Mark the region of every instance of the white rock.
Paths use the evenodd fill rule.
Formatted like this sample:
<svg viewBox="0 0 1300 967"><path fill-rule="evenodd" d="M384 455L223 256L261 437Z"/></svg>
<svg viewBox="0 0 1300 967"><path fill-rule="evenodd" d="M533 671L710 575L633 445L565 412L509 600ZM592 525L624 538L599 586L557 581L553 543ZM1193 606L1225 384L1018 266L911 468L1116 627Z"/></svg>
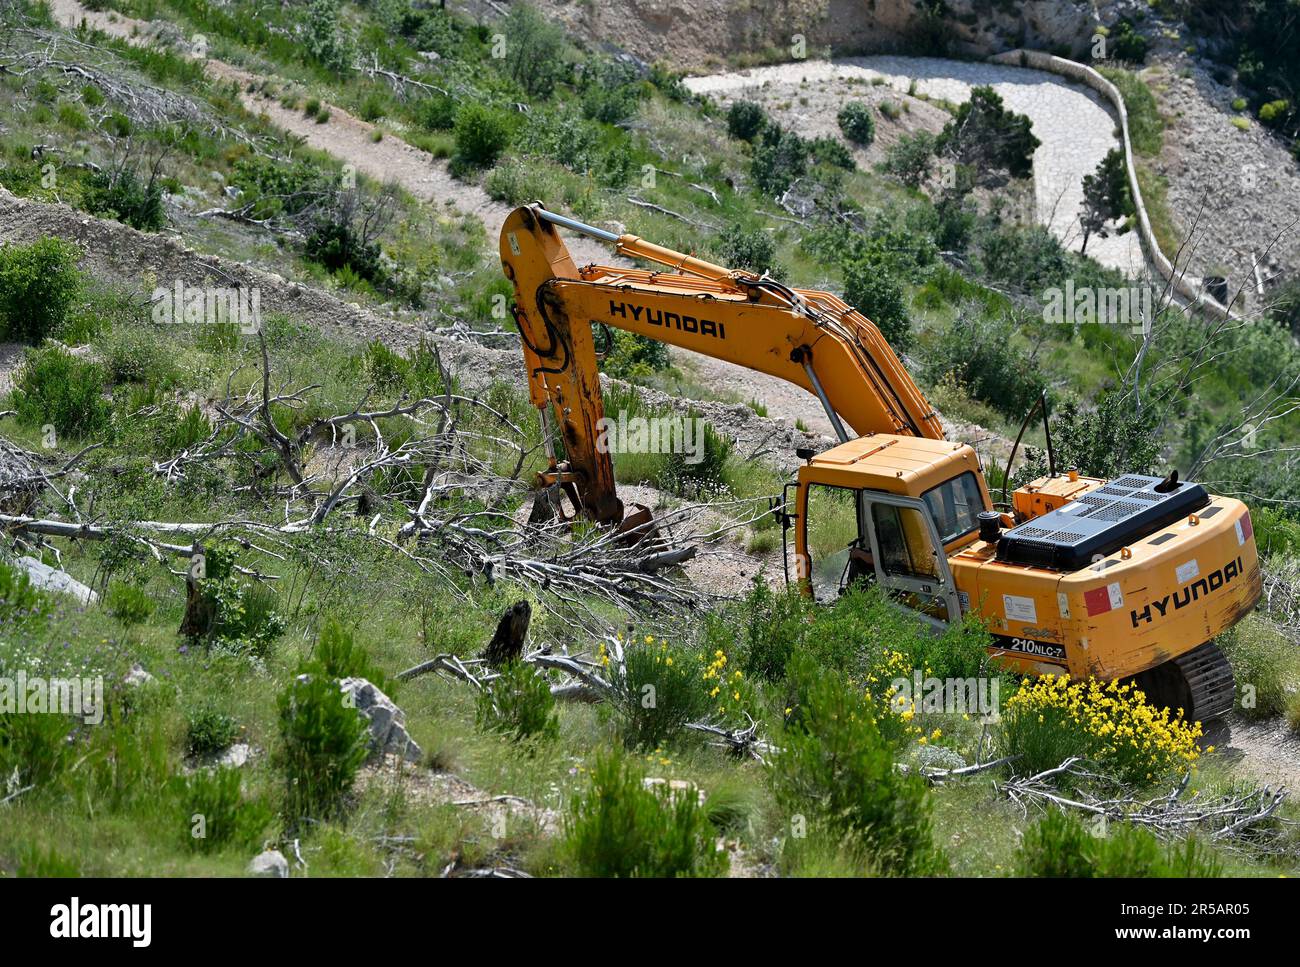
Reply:
<svg viewBox="0 0 1300 967"><path fill-rule="evenodd" d="M133 664L131 668L123 679L124 684L133 687L137 687L154 683L157 679L143 667L139 662Z"/></svg>
<svg viewBox="0 0 1300 967"><path fill-rule="evenodd" d="M270 878L289 878L289 864L283 854L277 850L270 849L263 852L254 857L247 866L247 873L252 876Z"/></svg>
<svg viewBox="0 0 1300 967"><path fill-rule="evenodd" d="M67 594L75 598L83 604L90 604L98 601L97 593L65 572L52 567L33 557L25 556L18 559L17 564L25 570L28 575L32 585L48 591Z"/></svg>
<svg viewBox="0 0 1300 967"><path fill-rule="evenodd" d="M376 758L385 754L393 754L417 763L423 756L422 750L406 731L404 712L384 693L374 684L363 678L348 678L340 681L339 685L351 705L369 721L371 758Z"/></svg>

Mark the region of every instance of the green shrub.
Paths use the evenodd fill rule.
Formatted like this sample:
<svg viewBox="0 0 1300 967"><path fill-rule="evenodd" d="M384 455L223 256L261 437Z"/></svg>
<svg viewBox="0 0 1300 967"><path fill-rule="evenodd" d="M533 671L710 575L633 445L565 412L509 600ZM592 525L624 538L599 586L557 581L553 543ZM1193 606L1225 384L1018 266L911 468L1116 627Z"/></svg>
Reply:
<svg viewBox="0 0 1300 967"><path fill-rule="evenodd" d="M1282 127L1291 113L1291 103L1285 99L1279 99L1263 104L1260 108L1258 114L1260 122L1269 127Z"/></svg>
<svg viewBox="0 0 1300 967"><path fill-rule="evenodd" d="M609 330L613 342L606 350L601 365L603 371L613 377L629 380L643 380L670 367L671 359L668 345L658 340L621 330ZM607 412L614 413L618 409L607 404Z"/></svg>
<svg viewBox="0 0 1300 967"><path fill-rule="evenodd" d="M231 175L231 183L243 193L245 202L253 204L251 215L259 219L271 218L281 214L290 215L297 214L317 204L330 187L332 176L327 170L305 161L293 161L261 156L247 156L237 160ZM320 105L317 101L309 115L314 116Z"/></svg>
<svg viewBox="0 0 1300 967"><path fill-rule="evenodd" d="M533 666L514 660L501 668L499 677L492 680L478 696L477 721L480 728L508 734L518 741L534 736L546 739L555 739L559 733L559 722L555 707L556 703L545 678Z"/></svg>
<svg viewBox="0 0 1300 967"><path fill-rule="evenodd" d="M807 828L833 839L859 842L880 872L903 877L941 873L947 865L942 853L933 843L929 794L925 781L919 774L900 772L895 766L894 751L874 723L879 711L840 675L826 670L802 654L789 663L790 680L795 699L770 770L776 802L786 817L804 817Z"/></svg>
<svg viewBox="0 0 1300 967"><path fill-rule="evenodd" d="M1043 226L1034 226L1027 228L1005 224L991 231L982 232L979 237L980 258L985 272L994 280L1008 283L1024 292L1035 294L1054 286L1059 286L1072 271L1073 263L1057 239Z"/></svg>
<svg viewBox="0 0 1300 967"><path fill-rule="evenodd" d="M1044 384L1044 378L1031 360L1018 349L1014 340L1015 328L1008 316L988 314L979 306L968 304L961 306L953 323L927 345L922 357L922 370L927 382L935 386L951 373L958 384L966 386L975 399L989 404L1008 417L1020 419L1037 398Z"/></svg>
<svg viewBox="0 0 1300 967"><path fill-rule="evenodd" d="M80 252L76 245L56 237L47 237L25 245L6 245L0 248L0 334L5 339L36 343L48 336L55 335L66 320L82 288L81 276L77 268Z"/></svg>
<svg viewBox="0 0 1300 967"><path fill-rule="evenodd" d="M0 714L0 775L4 776L6 783L11 783L16 772L18 787L33 785L39 788L47 785L59 777L71 766L76 748L68 740L75 726L74 720L57 713L36 714L5 712Z"/></svg>
<svg viewBox="0 0 1300 967"><path fill-rule="evenodd" d="M1149 40L1137 31L1132 21L1126 17L1120 19L1110 31L1107 40L1110 55L1119 60L1139 64L1144 61L1149 47Z"/></svg>
<svg viewBox="0 0 1300 967"><path fill-rule="evenodd" d="M0 559L0 629L7 629L33 622L42 622L49 612L50 601L39 588L33 586L27 573L19 566Z"/></svg>
<svg viewBox="0 0 1300 967"><path fill-rule="evenodd" d="M176 453L192 446L206 439L212 432L212 424L198 403L188 407L173 420L167 423L160 442L167 453Z"/></svg>
<svg viewBox="0 0 1300 967"><path fill-rule="evenodd" d="M649 751L659 748L680 735L688 722L702 720L708 716L712 704L701 661L684 649L661 642L638 642L626 644L622 669L611 665L611 681L615 696L612 704L619 715L621 734L626 747Z"/></svg>
<svg viewBox="0 0 1300 967"><path fill-rule="evenodd" d="M870 108L865 102L849 101L842 106L837 115L837 122L845 137L856 144L863 146L869 145L874 140L875 130L875 122Z"/></svg>
<svg viewBox="0 0 1300 967"><path fill-rule="evenodd" d="M232 548L222 545L208 548L204 556L204 573L198 583L198 593L202 601L201 612L207 622L205 628L192 628L192 637L237 653L265 657L273 644L285 631L285 620L277 610L278 600L274 590L259 584L249 584L235 575L235 555Z"/></svg>
<svg viewBox="0 0 1300 967"><path fill-rule="evenodd" d="M126 383L168 385L174 376L174 367L168 346L158 338L157 330L146 327L132 327L113 332L108 339L103 356L110 380L114 384Z"/></svg>
<svg viewBox="0 0 1300 967"><path fill-rule="evenodd" d="M768 123L767 115L761 106L755 102L742 100L734 103L729 107L727 114L727 129L732 137L750 142L754 141Z"/></svg>
<svg viewBox="0 0 1300 967"><path fill-rule="evenodd" d="M415 101L412 111L415 122L429 131L442 131L451 130L455 123L458 104L453 98L439 94L433 94Z"/></svg>
<svg viewBox="0 0 1300 967"><path fill-rule="evenodd" d="M108 613L128 626L143 624L153 613L156 607L155 599L142 588L136 585L120 581L114 580L109 585L104 597L104 604Z"/></svg>
<svg viewBox="0 0 1300 967"><path fill-rule="evenodd" d="M457 111L454 127L456 150L452 162L462 171L490 167L508 146L511 139L511 126L508 119L501 111L476 101L467 101Z"/></svg>
<svg viewBox="0 0 1300 967"><path fill-rule="evenodd" d="M1033 155L1040 142L1032 133L1032 123L1029 118L1004 108L1002 99L991 86L972 87L970 98L959 107L955 116L945 127L938 141L938 146L950 152L958 163L984 176L993 171L1005 170L1014 178L1025 178L1031 176Z"/></svg>
<svg viewBox="0 0 1300 967"><path fill-rule="evenodd" d="M739 609L739 625L743 632L740 638L742 669L746 676L769 682L778 682L784 679L786 667L792 655L799 646L807 624L813 615L807 597L794 589L774 593L765 581L756 576L750 590Z"/></svg>
<svg viewBox="0 0 1300 967"><path fill-rule="evenodd" d="M201 769L190 775L174 779L173 787L181 812L181 821L187 843L192 850L205 853L217 851L228 846L250 849L260 845L261 836L272 819L272 811L259 801L244 799L241 786L241 770L231 767L221 767L214 769Z"/></svg>
<svg viewBox="0 0 1300 967"><path fill-rule="evenodd" d="M587 792L574 796L565 817L563 851L575 874L588 877L710 877L724 875L728 865L727 853L717 850L715 832L693 791L670 792L664 785L646 789L642 774L626 756L615 750L599 754L591 771L591 782Z"/></svg>
<svg viewBox="0 0 1300 967"><path fill-rule="evenodd" d="M501 30L505 38L505 55L501 63L502 71L530 96L543 99L549 97L557 82L566 71L565 52L566 44L562 28L547 19L528 3L519 3L511 6L510 11L500 23Z"/></svg>
<svg viewBox="0 0 1300 967"><path fill-rule="evenodd" d="M367 649L357 643L352 632L336 620L330 619L321 630L311 670L318 669L333 679L363 678L369 681L382 691L389 692L391 685L382 669L373 663Z"/></svg>
<svg viewBox="0 0 1300 967"><path fill-rule="evenodd" d="M594 68L589 64L584 74L585 88L582 97L582 111L585 117L607 124L615 125L620 124L635 114L640 101L646 92L646 86L640 82L634 66L621 62L600 60Z"/></svg>
<svg viewBox="0 0 1300 967"><path fill-rule="evenodd" d="M52 425L60 435L81 436L102 432L108 427L112 411L110 403L102 393L108 375L100 364L79 358L58 346L48 346L27 350L25 362L15 380L12 397L18 420L25 425L35 427Z"/></svg>
<svg viewBox="0 0 1300 967"><path fill-rule="evenodd" d="M59 105L58 112L59 123L74 131L85 131L89 126L89 121L85 111L80 105L65 102Z"/></svg>
<svg viewBox="0 0 1300 967"><path fill-rule="evenodd" d="M763 229L748 231L738 224L733 223L726 226L718 236L717 247L718 257L723 264L731 268L779 277L784 272L776 259L776 244L771 234Z"/></svg>
<svg viewBox="0 0 1300 967"><path fill-rule="evenodd" d="M323 67L336 74L345 74L351 71L356 52L353 42L340 22L339 6L337 0L311 0L306 11L306 20L303 41L306 52Z"/></svg>
<svg viewBox="0 0 1300 967"><path fill-rule="evenodd" d="M116 170L96 172L87 179L83 196L83 205L93 214L114 218L141 231L158 231L166 222L166 214L162 198L162 188L156 170L151 172L147 180L141 178L137 171L128 166Z"/></svg>
<svg viewBox="0 0 1300 967"><path fill-rule="evenodd" d="M1283 511L1257 504L1250 509L1255 539L1261 559L1274 554L1279 558L1292 559L1300 558L1300 521Z"/></svg>
<svg viewBox="0 0 1300 967"><path fill-rule="evenodd" d="M818 164L823 164L849 171L856 169L856 163L849 149L838 139L822 136L812 140L809 145L809 150L812 158Z"/></svg>
<svg viewBox="0 0 1300 967"><path fill-rule="evenodd" d="M196 757L205 757L219 754L234 744L240 733L240 726L234 717L210 705L204 705L191 711L187 717L186 749L188 755Z"/></svg>
<svg viewBox="0 0 1300 967"><path fill-rule="evenodd" d="M1254 616L1240 623L1218 640L1232 666L1237 688L1236 708L1247 718L1260 719L1284 715L1288 702L1288 687L1300 686L1300 681L1289 680L1296 670L1295 646L1271 623Z"/></svg>
<svg viewBox="0 0 1300 967"><path fill-rule="evenodd" d="M362 355L362 367L367 378L375 388L385 392L404 391L421 398L439 395L446 389L434 349L422 338L420 343L405 356L400 355L377 339L368 344Z"/></svg>
<svg viewBox="0 0 1300 967"><path fill-rule="evenodd" d="M785 192L794 181L806 173L809 150L807 142L796 134L773 124L765 127L759 138L751 162L751 174L758 189L769 195L778 196Z"/></svg>
<svg viewBox="0 0 1300 967"><path fill-rule="evenodd" d="M390 112L386 99L380 95L372 92L365 97L360 105L359 112L362 119L368 122L372 122L384 117Z"/></svg>
<svg viewBox="0 0 1300 967"><path fill-rule="evenodd" d="M381 249L378 243L369 239L356 228L346 212L337 209L323 213L317 218L303 243L303 253L306 258L337 274L341 279L349 272L353 277L380 284L385 276L381 261Z"/></svg>
<svg viewBox="0 0 1300 967"><path fill-rule="evenodd" d="M911 135L903 135L889 150L884 167L887 172L898 178L906 185L916 189L926 178L936 150L936 137L926 131L919 131Z"/></svg>
<svg viewBox="0 0 1300 967"><path fill-rule="evenodd" d="M1096 835L1082 822L1057 810L1053 810L1026 831L1017 854L1017 875L1025 877L1150 878L1218 878L1223 870L1214 854L1192 838L1178 844L1163 844L1149 831L1122 823L1110 823L1104 835Z"/></svg>
<svg viewBox="0 0 1300 967"><path fill-rule="evenodd" d="M697 433L702 433L697 452L687 453L682 448L666 453L655 483L661 488L679 496L695 499L703 499L723 492L726 488L726 469L733 450L733 441L715 430L712 425L704 422L698 412L691 411L685 419L696 421Z"/></svg>
<svg viewBox="0 0 1300 967"><path fill-rule="evenodd" d="M848 263L844 268L845 290L845 301L876 324L887 341L897 352L905 352L911 346L911 328L903 292L887 268L877 262L862 260Z"/></svg>
<svg viewBox="0 0 1300 967"><path fill-rule="evenodd" d="M286 782L286 812L292 824L307 818L325 820L340 814L360 768L367 755L368 733L363 717L346 703L336 681L321 674L309 674L296 679L278 697L281 746L280 760Z"/></svg>
<svg viewBox="0 0 1300 967"><path fill-rule="evenodd" d="M1079 401L1069 400L1055 408L1050 421L1057 470L1075 468L1086 474L1112 479L1127 473L1154 474L1159 466L1161 445L1159 431L1162 421L1160 410L1150 405L1138 411L1130 397L1112 392L1101 399L1094 408L1086 409ZM1017 479L1029 480L1047 473L1046 454L1034 450L1033 457L1020 472Z"/></svg>

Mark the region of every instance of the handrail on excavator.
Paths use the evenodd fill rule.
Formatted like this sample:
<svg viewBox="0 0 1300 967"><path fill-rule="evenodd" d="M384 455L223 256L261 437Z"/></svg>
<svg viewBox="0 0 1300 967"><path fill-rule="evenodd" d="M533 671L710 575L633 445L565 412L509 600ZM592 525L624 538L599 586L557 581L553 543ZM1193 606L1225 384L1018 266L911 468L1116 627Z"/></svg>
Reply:
<svg viewBox="0 0 1300 967"><path fill-rule="evenodd" d="M646 241L638 236L629 234L617 235L611 232L547 210L539 202L527 207L541 220L611 244L619 254L641 258L716 282L737 283L740 278L751 277L749 273L740 272Z"/></svg>

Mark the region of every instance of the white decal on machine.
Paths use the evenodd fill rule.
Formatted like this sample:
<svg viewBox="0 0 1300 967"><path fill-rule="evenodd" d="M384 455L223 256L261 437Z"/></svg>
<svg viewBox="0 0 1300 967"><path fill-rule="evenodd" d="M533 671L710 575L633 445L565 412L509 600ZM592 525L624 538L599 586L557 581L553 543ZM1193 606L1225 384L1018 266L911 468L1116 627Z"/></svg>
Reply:
<svg viewBox="0 0 1300 967"><path fill-rule="evenodd" d="M1179 584L1185 583L1199 576L1199 566L1196 559L1192 559L1176 568L1176 576Z"/></svg>
<svg viewBox="0 0 1300 967"><path fill-rule="evenodd" d="M1107 587L1110 602L1112 609L1121 607L1124 601L1121 587L1118 582L1112 582Z"/></svg>
<svg viewBox="0 0 1300 967"><path fill-rule="evenodd" d="M1037 617L1035 600L1031 597L1004 594L1003 599L1006 618L1010 621L1015 621L1025 623L1037 623Z"/></svg>

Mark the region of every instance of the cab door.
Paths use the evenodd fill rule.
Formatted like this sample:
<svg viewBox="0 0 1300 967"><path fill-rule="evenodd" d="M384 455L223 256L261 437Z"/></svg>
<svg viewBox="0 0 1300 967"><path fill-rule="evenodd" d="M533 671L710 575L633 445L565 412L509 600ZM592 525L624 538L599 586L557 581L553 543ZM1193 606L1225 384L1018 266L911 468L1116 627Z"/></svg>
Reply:
<svg viewBox="0 0 1300 967"><path fill-rule="evenodd" d="M787 580L793 572L818 602L832 602L851 582L864 579L885 589L895 601L941 628L961 614L957 591L930 507L923 500L873 490L809 484L800 495L799 512L785 517L787 528L792 518L798 520L795 565L790 568L787 544Z"/></svg>
<svg viewBox="0 0 1300 967"><path fill-rule="evenodd" d="M924 500L864 489L860 492L865 536L869 544L876 582L896 599L928 621L940 627L960 617L961 611L957 590L932 513Z"/></svg>

